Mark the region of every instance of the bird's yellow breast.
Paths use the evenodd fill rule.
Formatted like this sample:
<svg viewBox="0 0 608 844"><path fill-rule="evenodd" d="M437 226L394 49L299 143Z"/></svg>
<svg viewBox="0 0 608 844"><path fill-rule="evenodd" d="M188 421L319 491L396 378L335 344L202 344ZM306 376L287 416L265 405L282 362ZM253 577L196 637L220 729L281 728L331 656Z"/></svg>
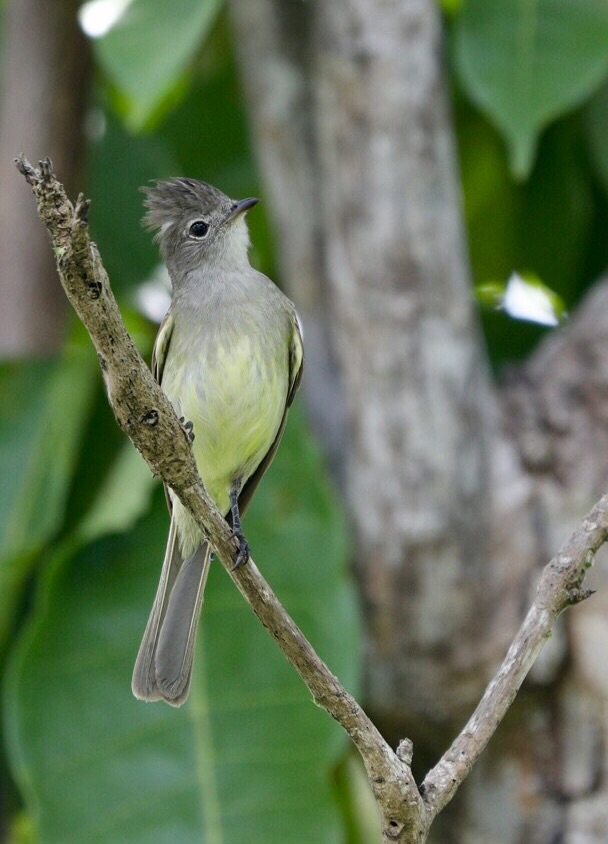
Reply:
<svg viewBox="0 0 608 844"><path fill-rule="evenodd" d="M287 354L270 354L259 339L250 335L232 333L229 343L218 343L213 350L180 365L179 355L169 357L163 378L163 388L179 413L192 423L195 436L193 451L202 480L222 513L227 514L229 507L229 492L236 484L244 484L253 473L271 447L279 428L285 408L288 385Z"/></svg>

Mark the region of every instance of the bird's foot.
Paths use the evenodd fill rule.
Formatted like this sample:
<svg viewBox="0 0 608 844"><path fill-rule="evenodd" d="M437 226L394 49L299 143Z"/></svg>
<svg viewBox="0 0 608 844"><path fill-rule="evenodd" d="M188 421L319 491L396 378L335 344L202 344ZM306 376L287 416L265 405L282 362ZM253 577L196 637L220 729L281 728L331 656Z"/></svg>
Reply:
<svg viewBox="0 0 608 844"><path fill-rule="evenodd" d="M193 443L195 436L193 429L193 425L192 421L186 421L184 415L179 420L189 442Z"/></svg>
<svg viewBox="0 0 608 844"><path fill-rule="evenodd" d="M249 558L249 546L241 528L240 514L238 500L238 493L241 486L239 482L238 487L234 487L230 492L231 513L232 523L232 536L238 540L239 548L233 570L235 570L246 564Z"/></svg>
<svg viewBox="0 0 608 844"><path fill-rule="evenodd" d="M250 550L249 545L242 531L240 530L233 530L232 535L238 540L239 548L235 562L233 566L233 570L239 569L248 562Z"/></svg>

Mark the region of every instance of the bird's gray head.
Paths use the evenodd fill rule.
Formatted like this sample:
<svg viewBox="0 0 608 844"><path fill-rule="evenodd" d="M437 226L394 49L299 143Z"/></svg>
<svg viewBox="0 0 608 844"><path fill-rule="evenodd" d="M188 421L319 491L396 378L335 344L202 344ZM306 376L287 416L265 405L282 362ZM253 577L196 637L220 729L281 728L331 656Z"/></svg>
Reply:
<svg viewBox="0 0 608 844"><path fill-rule="evenodd" d="M173 277L197 268L203 264L227 267L237 267L246 262L249 243L248 229L244 219L246 211L259 201L253 198L237 201L231 199L212 185L186 177L157 181L152 187L144 187L146 213L142 221L145 227L156 232L155 239L160 245L162 255Z"/></svg>

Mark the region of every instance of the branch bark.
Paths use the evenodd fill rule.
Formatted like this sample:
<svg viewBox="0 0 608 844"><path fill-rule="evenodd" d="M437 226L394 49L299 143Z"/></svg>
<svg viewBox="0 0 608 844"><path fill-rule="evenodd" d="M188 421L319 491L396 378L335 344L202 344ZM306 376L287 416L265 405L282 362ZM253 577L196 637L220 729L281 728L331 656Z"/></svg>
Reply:
<svg viewBox="0 0 608 844"><path fill-rule="evenodd" d="M422 790L433 817L449 802L458 787L468 775L513 701L520 687L546 641L551 635L558 617L566 607L579 603L594 593L583 586L587 571L593 564L595 554L608 538L608 495L605 495L586 516L582 523L543 571L534 602L519 630L499 670L491 682L472 716L457 738L435 767L426 775Z"/></svg>
<svg viewBox="0 0 608 844"><path fill-rule="evenodd" d="M90 241L87 222L89 203L81 194L74 207L55 176L48 158L36 170L21 156L16 165L33 190L40 216L49 233L64 291L88 331L96 349L107 389L109 401L119 424L145 458L152 471L173 489L217 552L232 580L308 687L316 701L342 726L361 754L382 819L383 844L424 844L431 824L462 783L503 718L560 613L569 605L582 601L591 594L582 584L594 555L608 537L608 496L603 497L543 572L536 599L499 670L467 725L418 790L410 769L412 750L407 740L394 753L357 702L320 659L251 560L242 568L234 570L238 544L199 479L189 443L172 407L141 358L125 328L95 244Z"/></svg>

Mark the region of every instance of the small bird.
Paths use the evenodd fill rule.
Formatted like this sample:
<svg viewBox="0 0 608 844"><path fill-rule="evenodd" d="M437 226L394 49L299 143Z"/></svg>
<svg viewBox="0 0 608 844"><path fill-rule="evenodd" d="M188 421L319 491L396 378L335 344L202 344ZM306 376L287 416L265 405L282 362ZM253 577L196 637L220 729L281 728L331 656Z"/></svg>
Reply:
<svg viewBox="0 0 608 844"><path fill-rule="evenodd" d="M173 294L170 308L159 329L152 357L152 371L190 435L194 456L202 481L239 541L238 565L246 562L249 551L240 520L261 478L272 461L284 429L288 411L301 380L303 368L302 333L294 305L267 277L253 268L248 260L249 236L245 215L259 200L252 198L235 201L207 183L187 178L172 178L144 188L145 226L154 232L172 282ZM193 519L170 489L165 491L172 518L159 585L134 668L132 686L135 697L148 701L163 700L176 707L184 703L189 692L197 627L212 552Z"/></svg>

